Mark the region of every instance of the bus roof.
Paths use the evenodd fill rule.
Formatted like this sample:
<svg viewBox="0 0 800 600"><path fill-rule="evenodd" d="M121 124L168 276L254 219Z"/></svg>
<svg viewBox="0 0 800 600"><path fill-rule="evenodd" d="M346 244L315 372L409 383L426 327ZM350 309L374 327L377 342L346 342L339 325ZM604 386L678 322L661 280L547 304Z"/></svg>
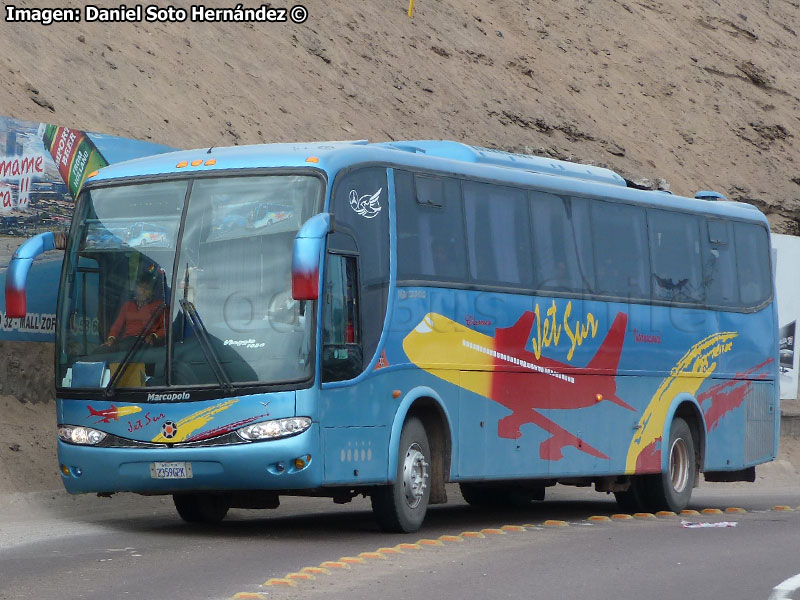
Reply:
<svg viewBox="0 0 800 600"><path fill-rule="evenodd" d="M160 154L115 164L104 168L87 183L160 175L174 175L268 168L317 168L326 172L331 180L340 169L366 163L377 163L425 170L536 187L545 191L615 199L629 202L766 222L766 218L753 205L725 200L723 195L710 192L700 192L702 199L687 198L660 191L640 190L626 187L625 179L611 169L529 155L517 154L449 141L419 140L370 143L366 140L321 142L265 144L244 146L216 147Z"/></svg>

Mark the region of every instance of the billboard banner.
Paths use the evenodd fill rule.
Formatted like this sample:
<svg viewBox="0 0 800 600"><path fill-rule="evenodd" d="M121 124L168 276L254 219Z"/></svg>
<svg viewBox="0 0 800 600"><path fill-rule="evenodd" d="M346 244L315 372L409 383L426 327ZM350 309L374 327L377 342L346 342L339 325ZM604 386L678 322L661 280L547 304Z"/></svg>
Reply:
<svg viewBox="0 0 800 600"><path fill-rule="evenodd" d="M108 165L108 163L85 132L53 125L43 125L39 130L45 147L49 152L55 163L63 180L66 184L72 196L76 197L88 174Z"/></svg>
<svg viewBox="0 0 800 600"><path fill-rule="evenodd" d="M4 289L6 268L16 248L28 238L39 233L68 228L75 200L88 174L112 163L175 150L169 147L137 140L84 131L52 124L26 121L0 116L0 285ZM60 278L62 252L56 251L45 254L33 263L28 279L28 316L24 319L6 318L4 294L0 293L0 340L29 341L52 341L54 336L57 286L52 284Z"/></svg>
<svg viewBox="0 0 800 600"><path fill-rule="evenodd" d="M779 348L780 354L780 368L782 373L787 373L793 371L794 367L795 335L796 320L781 327L779 334L780 344Z"/></svg>
<svg viewBox="0 0 800 600"><path fill-rule="evenodd" d="M798 354L795 350L795 337L796 323L800 318L800 280L797 276L797 266L800 262L800 237L777 234L772 234L772 241L776 256L776 291L778 306L780 349L780 377L781 399L789 399L793 400L798 398Z"/></svg>

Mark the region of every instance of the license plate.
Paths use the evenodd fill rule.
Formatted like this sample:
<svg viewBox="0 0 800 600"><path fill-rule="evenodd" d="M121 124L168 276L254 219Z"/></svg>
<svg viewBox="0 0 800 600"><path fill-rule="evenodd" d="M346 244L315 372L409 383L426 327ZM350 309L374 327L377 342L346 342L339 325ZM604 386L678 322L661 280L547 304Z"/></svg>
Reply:
<svg viewBox="0 0 800 600"><path fill-rule="evenodd" d="M151 477L157 479L185 479L192 478L192 472L191 463L187 462L152 462L150 466Z"/></svg>

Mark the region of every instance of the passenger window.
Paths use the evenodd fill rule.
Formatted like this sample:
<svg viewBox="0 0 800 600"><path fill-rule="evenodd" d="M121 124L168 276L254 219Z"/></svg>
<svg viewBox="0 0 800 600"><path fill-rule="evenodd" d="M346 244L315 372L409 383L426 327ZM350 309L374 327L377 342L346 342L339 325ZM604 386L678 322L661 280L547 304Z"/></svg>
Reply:
<svg viewBox="0 0 800 600"><path fill-rule="evenodd" d="M771 295L771 273L768 237L766 229L758 225L746 223L734 223L734 234L735 238L737 270L741 303L746 307L755 307L766 301Z"/></svg>
<svg viewBox="0 0 800 600"><path fill-rule="evenodd" d="M703 266L703 285L705 293L706 303L711 306L733 307L739 305L738 282L734 251L728 241L732 235L731 231L732 227L731 223L713 219L709 219L707 223L708 227L708 235L704 242L702 262Z"/></svg>
<svg viewBox="0 0 800 600"><path fill-rule="evenodd" d="M613 296L635 300L650 299L650 273L645 210L639 207L607 202L593 202L591 209L591 221L596 279L596 292L601 295Z"/></svg>
<svg viewBox="0 0 800 600"><path fill-rule="evenodd" d="M583 293L590 293L594 287L594 271L591 252L591 232L589 228L589 208L586 199L564 197L541 192L534 192L529 195L531 200L531 227L533 234L534 289L538 290Z"/></svg>
<svg viewBox="0 0 800 600"><path fill-rule="evenodd" d="M513 188L487 184L465 182L463 186L464 206L470 277L473 282L488 285L503 285L519 288L529 288L532 284L532 274L528 205L525 192Z"/></svg>
<svg viewBox="0 0 800 600"><path fill-rule="evenodd" d="M398 280L447 281L465 281L467 274L466 255L464 238L462 205L459 180L449 178L433 178L402 171L395 171L398 231ZM417 190L424 190L422 198L417 198ZM426 181L418 187L415 180ZM434 186L433 181L439 182Z"/></svg>
<svg viewBox="0 0 800 600"><path fill-rule="evenodd" d="M651 286L653 299L680 302L702 303L705 297L702 276L699 228L700 220L697 216L681 213L658 210L648 210L648 228L650 239L651 259L652 263Z"/></svg>

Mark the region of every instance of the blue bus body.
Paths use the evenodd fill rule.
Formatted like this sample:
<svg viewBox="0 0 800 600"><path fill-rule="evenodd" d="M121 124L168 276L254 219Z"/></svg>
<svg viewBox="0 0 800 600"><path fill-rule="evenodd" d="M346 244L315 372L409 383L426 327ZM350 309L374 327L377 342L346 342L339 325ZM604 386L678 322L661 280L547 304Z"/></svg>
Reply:
<svg viewBox="0 0 800 600"><path fill-rule="evenodd" d="M743 239L754 225L768 237L768 222L755 208L733 202L700 200L628 188L621 177L604 169L496 152L449 142L285 144L180 152L105 167L85 189L152 181L270 173L274 170L312 171L324 181L324 202L318 212L335 214L327 253L319 258L319 299L325 299L330 252L343 257L342 268L364 279L356 332L332 349L333 358L351 356L359 342L360 363L342 375L326 376L325 301L314 302L313 374L305 383L273 390L240 386L230 395L218 386L184 388L174 386L109 397L58 386L58 424L99 430L110 437L97 446L59 440L58 451L64 485L70 493L133 491L146 494L232 493L230 506L254 506L259 493L328 495L341 498L408 483L397 470L404 468L403 430L411 415L425 426L430 456L413 463L430 489L430 502L444 502L444 483L486 484L535 486L564 482L594 482L598 490L626 493L635 477L671 473L670 429L678 416L692 430L691 461L711 479L752 479L751 467L776 458L779 430L777 310L770 276L768 293L751 306L713 306L707 300L715 283L703 278L703 292L685 292L687 281L647 275L647 294L659 301L592 290L535 289L539 284L478 281L481 246L466 251L466 278L415 276L402 263L412 236L402 223L409 202L400 188L417 176L417 205L424 207L424 178L460 186L465 196L474 183L522 194L574 199L570 209L592 211L599 201L636 208L648 220L651 244L662 209L699 218L696 255L719 257L737 244L705 233L709 220ZM367 242L358 238L358 223L372 224L378 212L387 224L382 243L384 279L369 288ZM310 427L295 435L260 441L244 441L235 432L254 423L301 416L310 418ZM350 208L344 209L337 184L360 169L371 169L372 188L350 191ZM519 267L531 252L524 248L514 260ZM490 269L503 271L505 259L496 258ZM464 227L480 227L476 211ZM596 255L592 266L600 282L601 263ZM425 270L427 252L420 252L418 268ZM768 245L762 266L771 272ZM180 469L159 478L156 469ZM536 199L526 213L536 219Z"/></svg>

